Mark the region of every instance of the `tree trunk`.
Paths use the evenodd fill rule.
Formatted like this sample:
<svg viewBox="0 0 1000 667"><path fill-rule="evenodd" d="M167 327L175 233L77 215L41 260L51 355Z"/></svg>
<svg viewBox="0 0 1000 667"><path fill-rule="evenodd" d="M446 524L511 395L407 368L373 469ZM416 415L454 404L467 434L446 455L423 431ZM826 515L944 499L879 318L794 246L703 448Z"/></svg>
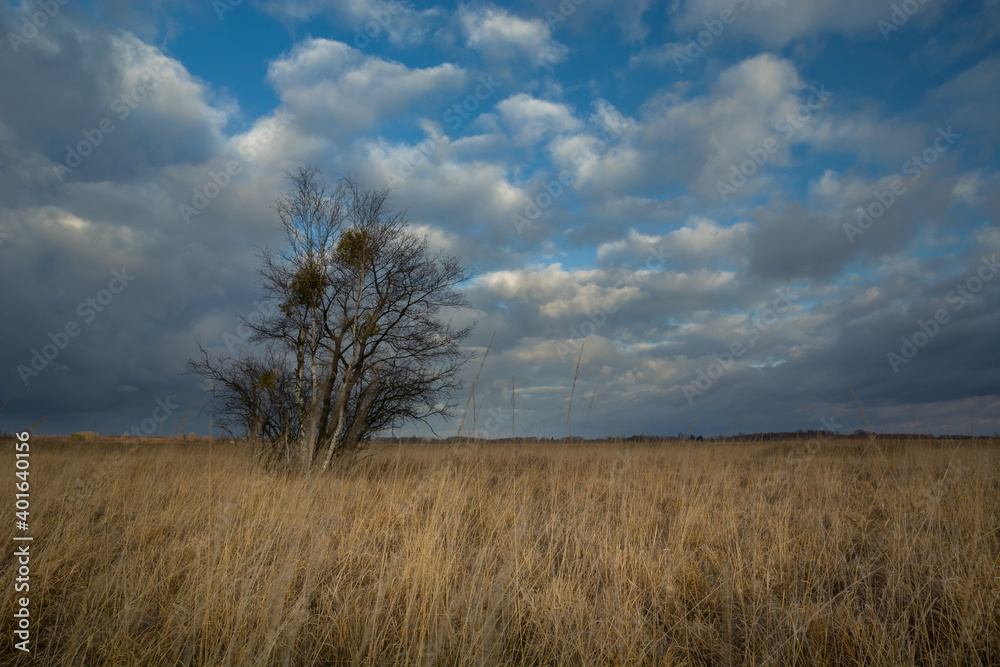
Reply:
<svg viewBox="0 0 1000 667"><path fill-rule="evenodd" d="M319 397L317 391L317 352L315 307L311 305L310 310L311 329L310 362L312 389L309 403L308 456L307 469L313 465L317 449L317 436L316 425L319 408Z"/></svg>
<svg viewBox="0 0 1000 667"><path fill-rule="evenodd" d="M295 388L295 408L299 423L299 431L296 438L298 442L297 453L303 466L307 468L311 466L313 455L310 443L303 432L306 412L304 383L305 361L305 326L300 326L299 332L296 342L296 365Z"/></svg>
<svg viewBox="0 0 1000 667"><path fill-rule="evenodd" d="M378 387L378 380L377 376L375 381L367 386L364 391L360 401L357 413L349 431L343 442L343 449L349 451L353 451L357 449L360 442L360 438L370 406Z"/></svg>

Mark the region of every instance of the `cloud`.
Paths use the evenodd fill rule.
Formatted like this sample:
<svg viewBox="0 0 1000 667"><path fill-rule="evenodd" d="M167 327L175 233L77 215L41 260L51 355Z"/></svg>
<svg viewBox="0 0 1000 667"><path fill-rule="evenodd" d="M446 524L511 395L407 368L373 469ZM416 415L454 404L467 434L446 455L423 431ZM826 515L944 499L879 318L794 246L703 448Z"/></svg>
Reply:
<svg viewBox="0 0 1000 667"><path fill-rule="evenodd" d="M993 83L1000 78L1000 56L995 55L983 59L928 92L923 111L928 117L947 118L947 124L953 126L955 131L964 134L964 143L968 150L991 151L1000 140L1000 129L989 109L1000 103L1000 92Z"/></svg>
<svg viewBox="0 0 1000 667"><path fill-rule="evenodd" d="M497 110L516 143L526 145L535 143L543 138L577 131L583 126L582 122L575 118L570 108L563 104L534 98L526 94L518 94L504 100L497 105Z"/></svg>
<svg viewBox="0 0 1000 667"><path fill-rule="evenodd" d="M626 119L608 104L601 105L597 126L620 128L604 151L592 151L594 159L580 160L574 158L599 138L593 131L569 137L554 145L553 152L562 167L572 169L580 180L603 190L620 193L625 189L638 187L640 192L663 190L664 185L672 184L691 188L702 197L718 200L718 181L729 178L731 168L747 159L746 151L760 148L768 138L780 138L777 125L785 115L796 111L810 93L791 63L768 54L762 54L745 60L723 71L705 95L687 97L683 88L674 87L661 90L641 105L638 119ZM770 157L770 165L784 165L789 158L791 144L784 140ZM764 187L769 181L765 178L757 178L753 189ZM796 130L793 141L802 141L809 134Z"/></svg>
<svg viewBox="0 0 1000 667"><path fill-rule="evenodd" d="M568 48L553 39L549 25L540 18L526 20L499 8L484 6L476 8L462 7L459 14L459 19L468 47L480 51L489 59L495 61L508 61L516 54L524 58L534 67L542 67L563 61L568 53Z"/></svg>
<svg viewBox="0 0 1000 667"><path fill-rule="evenodd" d="M522 212L536 183L534 179L523 183L515 182L508 165L497 151L510 145L504 136L478 135L458 139L428 133L424 142L391 142L384 139L359 142L356 147L355 163L361 175L377 185L392 185L394 200L409 209L410 216L416 223L432 226L456 237L456 251L468 261L482 268L521 262L519 251L531 249L542 237L548 226L539 224L522 237L510 220L513 213Z"/></svg>
<svg viewBox="0 0 1000 667"><path fill-rule="evenodd" d="M656 68L676 67L678 62L684 64L686 56L684 51L686 44L679 42L668 42L651 49L645 48L631 55L628 63L630 68L635 68L643 66L650 66Z"/></svg>
<svg viewBox="0 0 1000 667"><path fill-rule="evenodd" d="M671 253L671 264L675 266L705 266L717 258L738 265L745 265L745 260L742 255L753 232L753 226L747 222L741 222L729 227L722 227L710 219L695 217L683 226L662 235L647 235L630 228L626 237L613 241L600 244L597 249L596 258L601 264L620 264L626 261L644 260L658 253Z"/></svg>
<svg viewBox="0 0 1000 667"><path fill-rule="evenodd" d="M229 34L242 49L213 51L211 66L186 40L116 31L71 4L19 52L0 49L0 72L9 92L0 101L0 277L18 288L4 291L2 387L9 395L23 386L15 368L77 315L77 305L106 287L114 269L137 276L4 411L4 430L20 429L49 413L52 432L93 426L115 433L148 416L155 399L183 395L184 408L198 397L198 382L177 375L198 341L219 352L258 296L256 248L282 245L270 203L286 186L283 173L301 163L319 164L331 178L349 172L376 186L392 185L392 199L435 250L456 254L480 276L464 287L476 312L454 314L458 322L480 322L471 343L482 352L494 331L497 337L476 392L488 409L518 380L518 424L560 435L577 352L586 341L577 396L596 393L588 436L645 427L646 432L724 432L738 407L736 430L819 427L819 417L857 415L846 385L853 386L875 427L939 419L959 405L981 416L995 410L1000 361L983 332L997 329L1000 279L988 282L897 375L885 357L939 308L953 308L947 296L1000 247L1000 171L996 165L995 81L1000 75L985 8L937 28L941 14L929 4L886 44L874 24L888 9L860 4L749 2L718 49L680 79L639 68L669 65L673 50L731 3L674 3L670 25L653 22L661 4L589 0L559 23L490 5L419 9L407 4L305 1L242 7L239 21L284 21L290 41L259 44L240 32ZM689 405L683 387L734 341L750 344L746 330L786 288L802 292L704 396ZM903 175L904 164L933 145L939 126L961 134L852 244L844 231ZM717 186L771 138L779 143L745 186L722 202ZM114 123L76 171L59 178L52 168L108 117ZM230 62L260 47L267 76L227 78ZM779 125L825 86L835 95L786 132ZM212 186L211 203L186 225L177 207ZM891 65L853 69L851 55L883 47ZM0 33L18 29L19 9L0 10ZM516 228L511 218L544 201L526 228ZM983 44L964 43L961 29L978 22ZM178 23L175 15L150 9L151 26ZM480 76L500 79L499 89L477 96ZM353 40L372 20L379 28L364 47ZM223 188L216 183L231 161L240 168ZM341 40L294 36L306 27ZM559 190L551 186L565 168L573 177ZM213 30L234 28L207 11Z"/></svg>
<svg viewBox="0 0 1000 667"><path fill-rule="evenodd" d="M351 40L361 49L384 34L394 46L416 46L425 42L434 26L442 17L443 11L438 8L417 9L410 4L396 0L295 0L291 1L267 0L262 4L266 12L290 22L305 22L324 14L329 14L352 26Z"/></svg>
<svg viewBox="0 0 1000 667"><path fill-rule="evenodd" d="M703 22L717 20L723 11L730 10L736 14L730 28L733 34L750 36L768 48L780 48L792 42L831 33L882 39L876 24L879 19L888 19L893 8L863 0L820 0L804 3L793 0L763 0L756 2L749 0L708 0L701 2L682 0L672 7L671 12L678 34L695 33L706 28Z"/></svg>
<svg viewBox="0 0 1000 667"><path fill-rule="evenodd" d="M187 72L182 64L128 33L109 34L101 31L76 31L59 22L44 34L50 51L35 48L34 42L22 48L16 56L8 48L0 57L0 75L9 86L31 91L30 95L4 95L0 101L0 118L5 129L7 150L17 151L18 161L35 159L29 153L36 152L51 162L52 167L63 165L57 176L71 180L118 180L149 174L150 169L201 161L214 152L223 140L222 129L235 109L233 105L213 97L205 85Z"/></svg>
<svg viewBox="0 0 1000 667"><path fill-rule="evenodd" d="M268 78L286 104L299 118L299 124L313 134L325 137L346 137L400 117L417 109L437 107L458 93L466 82L467 74L461 67L448 63L426 68L411 68L402 64L363 54L343 43L324 39L310 39L299 44L287 55L273 62L268 69Z"/></svg>

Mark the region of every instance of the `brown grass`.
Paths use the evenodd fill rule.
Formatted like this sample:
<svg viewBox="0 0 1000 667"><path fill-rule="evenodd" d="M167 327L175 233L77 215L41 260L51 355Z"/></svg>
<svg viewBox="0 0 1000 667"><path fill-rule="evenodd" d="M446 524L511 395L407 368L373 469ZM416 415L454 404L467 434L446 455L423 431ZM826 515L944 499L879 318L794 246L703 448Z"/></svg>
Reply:
<svg viewBox="0 0 1000 667"><path fill-rule="evenodd" d="M157 444L32 442L32 660L14 657L10 627L15 595L0 599L0 660L6 663L69 664L704 664L1000 664L1000 450L996 441L846 442L827 442L811 453L802 443L619 445L414 445L382 448L324 478L296 478L255 471L233 447L179 441ZM12 548L3 549L0 587L12 592ZM0 537L12 545L10 527Z"/></svg>

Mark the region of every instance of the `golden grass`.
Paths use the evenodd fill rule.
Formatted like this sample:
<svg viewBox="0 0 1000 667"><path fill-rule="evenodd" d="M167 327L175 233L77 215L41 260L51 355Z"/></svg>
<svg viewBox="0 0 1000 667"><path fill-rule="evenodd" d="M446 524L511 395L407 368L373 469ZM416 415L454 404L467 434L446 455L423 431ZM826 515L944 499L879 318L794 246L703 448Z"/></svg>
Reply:
<svg viewBox="0 0 1000 667"><path fill-rule="evenodd" d="M810 454L801 443L678 443L655 445L414 445L381 448L324 478L301 478L257 472L234 447L190 443L32 443L32 599L34 664L268 665L273 664L944 664L1000 664L1000 449L997 442L867 442L829 441ZM0 601L5 628L0 641L2 661L29 664L11 648L13 594ZM0 586L12 592L12 549L4 548ZM787 453L806 454L795 464ZM12 528L1 533L10 546Z"/></svg>

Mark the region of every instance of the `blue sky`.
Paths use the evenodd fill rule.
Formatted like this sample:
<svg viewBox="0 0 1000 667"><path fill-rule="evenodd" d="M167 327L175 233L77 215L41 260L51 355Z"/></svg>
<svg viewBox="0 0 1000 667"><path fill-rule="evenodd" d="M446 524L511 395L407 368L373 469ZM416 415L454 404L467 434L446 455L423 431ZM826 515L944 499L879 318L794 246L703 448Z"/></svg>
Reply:
<svg viewBox="0 0 1000 667"><path fill-rule="evenodd" d="M460 255L479 275L464 288L474 308L454 317L479 322L469 346L481 352L496 333L477 391L481 435L509 435L511 376L518 387L517 430L526 435L563 436L577 354L584 348L572 415L574 435L717 433L738 432L863 426L849 386L875 429L939 433L995 432L1000 412L998 272L1000 2L744 0L434 4L370 0L277 2L13 3L0 8L0 67L6 91L0 102L0 246L4 345L0 352L1 430L20 431L46 416L40 432L208 431L200 380L180 373L199 342L218 353L242 348L238 319L257 307L257 249L280 245L280 229L270 204L284 189L284 173L303 163L386 187L432 246ZM453 434L458 422L432 425L441 435Z"/></svg>

